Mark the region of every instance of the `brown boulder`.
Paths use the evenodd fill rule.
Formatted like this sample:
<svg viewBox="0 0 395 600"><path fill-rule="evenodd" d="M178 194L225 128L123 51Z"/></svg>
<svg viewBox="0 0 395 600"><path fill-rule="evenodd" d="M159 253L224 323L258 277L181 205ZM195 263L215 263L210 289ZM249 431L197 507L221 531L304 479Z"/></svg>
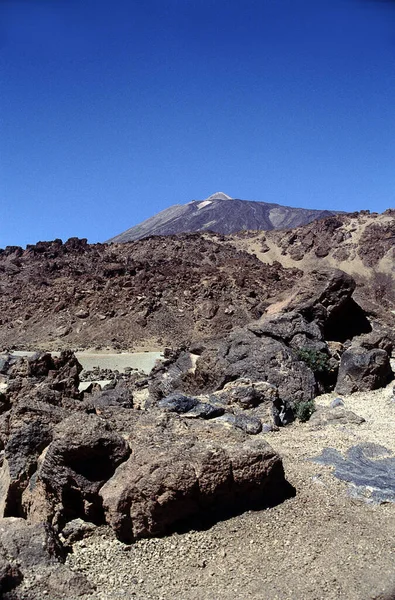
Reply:
<svg viewBox="0 0 395 600"><path fill-rule="evenodd" d="M72 415L54 428L53 440L40 458L37 471L30 480L29 485L22 497L23 509L30 520L35 522L45 520L54 524L57 529L62 528L66 521L80 517L91 522L101 522L103 517L98 495L99 489L113 474L117 466L129 456L130 451L127 443L121 436L111 431L107 423L95 415L87 415L82 413Z"/></svg>
<svg viewBox="0 0 395 600"><path fill-rule="evenodd" d="M284 498L289 492L289 485L285 480L281 459L262 438L249 438L239 430L227 430L213 422L185 421L180 418L153 412L142 416L131 435L133 451L127 462L120 465L112 477L100 490L107 521L113 528L120 539L129 542L134 539L164 534L181 522L199 517L214 517L217 510L223 517L227 510L267 503Z"/></svg>
<svg viewBox="0 0 395 600"><path fill-rule="evenodd" d="M359 425L366 421L364 418L357 415L352 411L339 407L333 408L333 409L325 407L317 407L317 410L314 412L309 420L309 425L316 427L321 427L329 425L346 424L354 424Z"/></svg>
<svg viewBox="0 0 395 600"><path fill-rule="evenodd" d="M28 485L30 478L36 469L39 456L52 439L52 431L54 426L69 415L65 410L37 400L27 398L14 403L10 411L0 417L0 438L3 449L3 453L0 471L0 516L22 516L21 501L22 494Z"/></svg>

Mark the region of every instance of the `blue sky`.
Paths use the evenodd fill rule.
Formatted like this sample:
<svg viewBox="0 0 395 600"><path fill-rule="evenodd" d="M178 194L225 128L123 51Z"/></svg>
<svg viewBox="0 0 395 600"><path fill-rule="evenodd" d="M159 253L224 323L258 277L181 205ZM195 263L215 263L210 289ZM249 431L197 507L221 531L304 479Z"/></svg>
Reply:
<svg viewBox="0 0 395 600"><path fill-rule="evenodd" d="M73 236L86 237L92 242L105 240L173 204L204 198L219 189L234 197L314 208L381 211L395 204L395 8L391 2L349 0L0 0L0 182L1 186L0 247Z"/></svg>

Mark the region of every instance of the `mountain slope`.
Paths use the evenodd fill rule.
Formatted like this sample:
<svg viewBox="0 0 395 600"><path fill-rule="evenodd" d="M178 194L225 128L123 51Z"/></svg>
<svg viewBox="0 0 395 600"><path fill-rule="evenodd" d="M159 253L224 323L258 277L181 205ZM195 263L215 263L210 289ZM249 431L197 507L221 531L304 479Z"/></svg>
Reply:
<svg viewBox="0 0 395 600"><path fill-rule="evenodd" d="M199 233L172 237L157 237L120 245L88 244L83 240L72 238L62 245L61 240L40 243L26 248L10 247L0 251L0 349L15 346L22 349L109 346L116 348L148 347L159 348L192 339L206 339L222 334L236 326L241 326L263 315L268 298L291 288L301 275L299 269L284 269L279 265L265 265L249 253L238 251L223 242L214 242Z"/></svg>
<svg viewBox="0 0 395 600"><path fill-rule="evenodd" d="M364 211L332 216L289 231L247 232L240 232L226 238L226 243L233 245L236 249L249 252L266 264L280 263L284 268L298 268L305 272L318 268L338 268L352 275L358 283L358 289L355 296L358 302L367 310L367 304L361 298L368 298L387 309L387 315L393 325L395 310L395 209L389 209L381 214Z"/></svg>
<svg viewBox="0 0 395 600"><path fill-rule="evenodd" d="M336 213L332 211L286 207L278 204L243 200L231 198L222 192L219 192L202 201L193 201L183 205L177 204L166 209L107 241L121 243L136 240L155 235L171 235L181 233L212 231L223 234L229 234L244 230L265 230L294 228L331 215Z"/></svg>

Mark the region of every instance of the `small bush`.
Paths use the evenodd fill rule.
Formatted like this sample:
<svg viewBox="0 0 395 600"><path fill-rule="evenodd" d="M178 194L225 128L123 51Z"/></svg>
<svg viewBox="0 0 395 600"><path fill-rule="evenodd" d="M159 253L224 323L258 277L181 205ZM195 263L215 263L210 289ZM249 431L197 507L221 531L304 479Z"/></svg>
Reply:
<svg viewBox="0 0 395 600"><path fill-rule="evenodd" d="M314 373L326 373L330 370L329 357L328 355L321 351L307 348L301 348L297 353L299 359L305 362Z"/></svg>
<svg viewBox="0 0 395 600"><path fill-rule="evenodd" d="M315 410L315 403L313 399L312 400L302 401L298 403L295 407L294 411L296 417L299 421L304 422L308 421Z"/></svg>

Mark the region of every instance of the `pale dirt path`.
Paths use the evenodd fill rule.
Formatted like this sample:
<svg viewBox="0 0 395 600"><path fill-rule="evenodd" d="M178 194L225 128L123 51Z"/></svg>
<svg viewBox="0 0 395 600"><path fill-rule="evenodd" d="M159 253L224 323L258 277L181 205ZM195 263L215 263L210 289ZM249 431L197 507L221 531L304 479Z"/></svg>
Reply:
<svg viewBox="0 0 395 600"><path fill-rule="evenodd" d="M395 589L395 504L372 505L347 496L347 485L333 477L331 468L313 463L305 459L319 454L324 447L331 446L341 451L363 441L380 443L395 451L395 403L391 401L393 383L387 389L365 394L356 394L345 399L347 407L367 419L363 425L329 426L315 431L309 424L296 424L266 436L269 442L283 457L287 477L297 490L297 496L267 511L249 512L217 524L207 531L193 531L160 539L143 540L126 547L115 540L106 528L100 529L94 537L76 544L75 551L68 560L72 568L81 570L98 585L97 592L88 599L113 600L117 598L148 600L369 600L386 590ZM334 395L319 398L320 403L327 404Z"/></svg>
<svg viewBox="0 0 395 600"><path fill-rule="evenodd" d="M103 369L117 370L120 372L124 372L126 368L136 369L147 374L152 370L158 360L162 359L164 354L160 351L128 352L108 352L106 351L94 352L88 351L76 351L75 356L82 366L84 370L91 370L97 366ZM33 356L35 352L22 350L11 352L15 356ZM51 352L55 356L59 356L60 352Z"/></svg>

